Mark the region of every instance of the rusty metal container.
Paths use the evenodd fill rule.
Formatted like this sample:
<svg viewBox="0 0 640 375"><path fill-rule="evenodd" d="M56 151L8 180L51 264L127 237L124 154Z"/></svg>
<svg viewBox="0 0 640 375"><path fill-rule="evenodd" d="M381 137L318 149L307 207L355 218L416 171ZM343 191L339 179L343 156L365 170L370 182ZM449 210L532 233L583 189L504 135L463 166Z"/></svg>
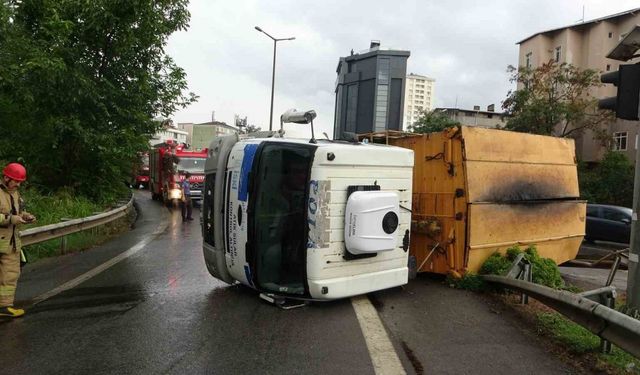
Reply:
<svg viewBox="0 0 640 375"><path fill-rule="evenodd" d="M428 272L459 275L465 272L478 272L485 260L495 251L504 252L508 247L535 245L540 255L552 259L559 264L575 258L585 233L586 202L579 199L579 193L574 142L568 139L472 127L455 127L439 133L419 134L393 132L368 134L360 137L414 150L415 160L413 179L412 220L410 251L415 258L418 272Z"/></svg>

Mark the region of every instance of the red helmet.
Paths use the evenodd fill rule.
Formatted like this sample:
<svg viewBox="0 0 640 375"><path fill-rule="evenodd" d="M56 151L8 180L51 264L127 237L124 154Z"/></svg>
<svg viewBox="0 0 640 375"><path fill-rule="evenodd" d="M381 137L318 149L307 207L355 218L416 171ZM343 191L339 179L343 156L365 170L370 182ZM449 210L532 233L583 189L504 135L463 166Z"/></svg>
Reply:
<svg viewBox="0 0 640 375"><path fill-rule="evenodd" d="M26 174L26 170L22 164L16 163L9 163L3 170L4 176L8 177L16 181L20 182L25 181L27 176Z"/></svg>

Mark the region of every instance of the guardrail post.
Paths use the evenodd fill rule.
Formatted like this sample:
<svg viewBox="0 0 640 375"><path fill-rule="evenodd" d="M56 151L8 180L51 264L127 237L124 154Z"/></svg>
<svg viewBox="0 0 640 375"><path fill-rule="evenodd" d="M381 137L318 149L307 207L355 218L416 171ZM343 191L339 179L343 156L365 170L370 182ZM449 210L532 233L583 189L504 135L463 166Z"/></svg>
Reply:
<svg viewBox="0 0 640 375"><path fill-rule="evenodd" d="M523 264L523 272L522 279L528 282L532 282L532 264L528 262L527 262ZM521 304L528 304L529 298L529 297L526 293L522 293L521 298Z"/></svg>
<svg viewBox="0 0 640 375"><path fill-rule="evenodd" d="M91 233L94 237L98 235L98 226L95 226L91 228ZM96 212L95 212L91 215L97 215L103 213L102 211L98 211Z"/></svg>
<svg viewBox="0 0 640 375"><path fill-rule="evenodd" d="M617 254L613 263L609 274L606 282L605 286L609 286L612 284L613 280L621 262L621 256Z"/></svg>
<svg viewBox="0 0 640 375"><path fill-rule="evenodd" d="M65 235L61 237L61 246L60 250L61 254L66 254L67 248L67 236ZM73 219L67 218L61 218L60 221L62 222L66 222L71 220Z"/></svg>
<svg viewBox="0 0 640 375"><path fill-rule="evenodd" d="M511 267L505 276L510 278L532 282L532 264L525 258L524 253L518 254ZM524 291L521 295L520 303L524 305L524 304L528 304L528 296Z"/></svg>
<svg viewBox="0 0 640 375"><path fill-rule="evenodd" d="M615 309L615 303L617 294L615 287L608 285L607 286L593 290L584 292L579 294L581 296L587 298L591 300L599 303L611 309ZM601 337L600 338L600 352L608 354L612 352L612 346L611 342ZM619 256L618 259L619 262Z"/></svg>

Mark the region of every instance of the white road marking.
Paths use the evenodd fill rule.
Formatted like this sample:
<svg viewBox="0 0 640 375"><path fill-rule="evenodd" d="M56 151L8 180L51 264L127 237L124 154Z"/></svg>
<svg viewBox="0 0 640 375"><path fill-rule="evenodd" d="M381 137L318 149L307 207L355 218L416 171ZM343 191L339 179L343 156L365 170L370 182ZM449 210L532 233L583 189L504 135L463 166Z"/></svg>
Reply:
<svg viewBox="0 0 640 375"><path fill-rule="evenodd" d="M358 296L351 299L352 304L354 309L370 355L376 375L407 375L394 348L388 336L377 312L366 296Z"/></svg>
<svg viewBox="0 0 640 375"><path fill-rule="evenodd" d="M59 294L62 292L73 288L97 275L115 265L121 261L135 254L141 250L152 241L160 234L163 233L168 225L168 219L165 217L152 234L147 236L142 240L124 252L79 276L57 287L34 298L31 302L32 306Z"/></svg>

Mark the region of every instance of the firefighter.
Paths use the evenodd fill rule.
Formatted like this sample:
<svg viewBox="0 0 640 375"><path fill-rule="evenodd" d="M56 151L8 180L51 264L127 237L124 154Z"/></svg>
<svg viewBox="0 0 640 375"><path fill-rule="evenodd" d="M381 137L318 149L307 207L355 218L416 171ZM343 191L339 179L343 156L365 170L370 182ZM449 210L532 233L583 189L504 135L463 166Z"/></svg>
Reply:
<svg viewBox="0 0 640 375"><path fill-rule="evenodd" d="M24 310L13 307L14 298L18 279L20 274L21 244L18 227L22 224L33 222L37 218L23 210L23 206L18 189L21 183L26 180L26 169L20 163L9 163L3 170L3 176L0 186L0 317L18 317L24 315Z"/></svg>
<svg viewBox="0 0 640 375"><path fill-rule="evenodd" d="M191 198L189 177L190 179L191 175L188 171L187 173L186 171L184 179L181 183L180 186L182 194L180 205L181 207L181 214L183 222L188 221L193 221L192 214L193 204Z"/></svg>

